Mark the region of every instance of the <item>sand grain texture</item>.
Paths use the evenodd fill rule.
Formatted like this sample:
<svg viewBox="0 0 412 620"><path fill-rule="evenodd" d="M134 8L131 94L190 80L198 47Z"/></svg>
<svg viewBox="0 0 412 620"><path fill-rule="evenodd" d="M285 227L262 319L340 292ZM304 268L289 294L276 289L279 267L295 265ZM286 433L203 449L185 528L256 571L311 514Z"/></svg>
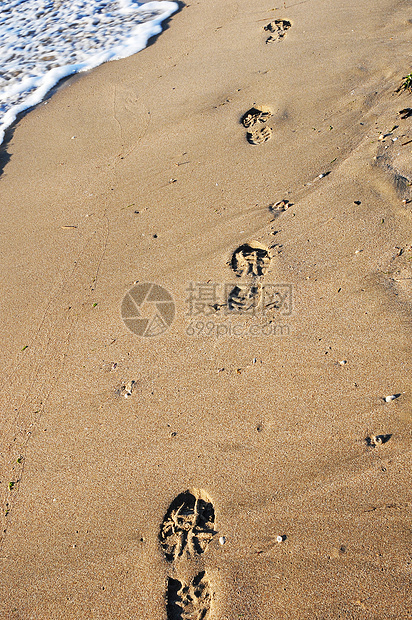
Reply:
<svg viewBox="0 0 412 620"><path fill-rule="evenodd" d="M410 488L412 244L411 223L412 117L401 118L398 111L412 106L412 93L394 93L409 70L411 23L408 3L391 0L286 3L286 9L243 0L220 3L204 0L184 6L155 43L136 55L69 80L54 96L21 119L6 145L10 158L0 179L2 214L2 345L1 492L0 617L9 620L111 619L172 620L180 618L241 619L401 619L411 617L411 492ZM189 282L233 285L233 323L279 326L274 335L190 335ZM123 297L136 281L157 283L172 293L177 311L170 329L158 338L140 338L127 329L119 315ZM177 520L185 513L172 543L179 546L183 530L195 551L168 561L158 537L165 518ZM252 314L270 284L293 287L292 314L282 313L275 302L264 318ZM176 497L192 488L213 503L215 519L194 524L196 510L191 499L167 513ZM277 19L291 22L283 37L268 44L266 26ZM220 305L195 319L222 324L229 319ZM241 119L252 107L271 113L247 128ZM247 140L255 125L270 132L268 140ZM391 435L381 444L369 438Z"/></svg>

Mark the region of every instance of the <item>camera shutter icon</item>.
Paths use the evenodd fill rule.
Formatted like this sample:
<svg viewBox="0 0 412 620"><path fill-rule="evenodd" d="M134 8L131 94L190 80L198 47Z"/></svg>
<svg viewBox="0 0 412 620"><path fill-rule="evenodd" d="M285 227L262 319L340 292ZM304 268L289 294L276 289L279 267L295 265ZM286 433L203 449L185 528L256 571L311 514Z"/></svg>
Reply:
<svg viewBox="0 0 412 620"><path fill-rule="evenodd" d="M175 303L170 293L165 289L159 285L152 283L135 284L126 294L122 301L121 310L121 316L127 328L135 334L141 337L154 337L159 336L165 332L170 326L173 321L175 314Z"/></svg>

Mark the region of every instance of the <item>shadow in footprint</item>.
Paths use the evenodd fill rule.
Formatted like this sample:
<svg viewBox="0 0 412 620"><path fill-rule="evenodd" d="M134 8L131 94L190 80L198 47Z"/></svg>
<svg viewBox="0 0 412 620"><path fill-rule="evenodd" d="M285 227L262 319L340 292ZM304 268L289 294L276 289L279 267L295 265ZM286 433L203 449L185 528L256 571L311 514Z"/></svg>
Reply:
<svg viewBox="0 0 412 620"><path fill-rule="evenodd" d="M271 33L269 37L266 39L266 43L272 43L277 41L281 41L285 36L287 31L292 25L290 21L286 20L279 19L271 22L264 27L264 31Z"/></svg>
<svg viewBox="0 0 412 620"><path fill-rule="evenodd" d="M236 249L231 260L231 268L238 277L250 276L259 277L264 275L268 267L270 260L270 258L268 250L261 246L246 243Z"/></svg>
<svg viewBox="0 0 412 620"><path fill-rule="evenodd" d="M206 620L209 616L212 595L209 581L204 570L194 577L192 581L188 584L183 583L177 579L169 578L167 589L167 620Z"/></svg>
<svg viewBox="0 0 412 620"><path fill-rule="evenodd" d="M265 106L255 106L250 109L242 116L241 121L244 127L248 128L255 125L259 122L264 123L271 117L271 113L270 109Z"/></svg>
<svg viewBox="0 0 412 620"><path fill-rule="evenodd" d="M253 312L259 304L260 300L260 287L257 285L249 285L247 284L243 286L236 286L229 292L227 303L229 312L248 313Z"/></svg>
<svg viewBox="0 0 412 620"><path fill-rule="evenodd" d="M247 111L241 118L240 121L243 126L248 129L246 136L249 143L256 145L264 143L271 138L272 130L269 126L260 127L261 124L265 124L272 115L271 110L265 106L254 106Z"/></svg>
<svg viewBox="0 0 412 620"><path fill-rule="evenodd" d="M207 548L210 541L216 533L214 529L215 513L212 500L204 490L194 489L179 494L172 502L163 520L159 535L159 540L166 558L170 563L185 554L189 557L202 554Z"/></svg>
<svg viewBox="0 0 412 620"><path fill-rule="evenodd" d="M393 434L385 434L383 435L374 435L370 436L365 439L367 446L374 447L387 443L391 438Z"/></svg>
<svg viewBox="0 0 412 620"><path fill-rule="evenodd" d="M228 293L227 304L228 310L232 312L245 313L254 313L258 307L261 299L261 292L262 288L260 279L264 276L268 268L271 259L268 249L256 242L252 242L241 245L234 252L230 264L233 271L241 281Z"/></svg>
<svg viewBox="0 0 412 620"><path fill-rule="evenodd" d="M272 131L270 127L264 127L264 128L253 131L247 133L247 139L249 143L253 145L257 145L262 144L270 139L272 134Z"/></svg>
<svg viewBox="0 0 412 620"><path fill-rule="evenodd" d="M410 117L411 115L412 117L412 108L405 108L399 111L401 118L401 119L405 119Z"/></svg>

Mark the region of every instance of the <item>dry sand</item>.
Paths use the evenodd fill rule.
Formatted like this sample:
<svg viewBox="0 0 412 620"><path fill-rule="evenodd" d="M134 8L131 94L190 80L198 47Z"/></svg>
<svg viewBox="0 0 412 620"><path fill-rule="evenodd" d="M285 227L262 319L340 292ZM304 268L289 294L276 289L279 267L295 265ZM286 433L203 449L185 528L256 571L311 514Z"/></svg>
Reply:
<svg viewBox="0 0 412 620"><path fill-rule="evenodd" d="M155 43L136 55L72 79L18 123L7 144L8 160L0 180L2 215L2 361L0 618L18 620L137 619L141 620L330 619L404 619L412 617L411 574L411 331L412 279L411 188L412 117L401 118L399 111L412 105L412 93L394 92L410 69L411 15L408 1L385 0L277 2L201 0L181 8ZM174 322L160 337L139 337L126 328L119 313L123 297L136 281L157 283L169 291L177 304ZM284 302L264 316L232 312L208 299L208 314L189 315L189 282L212 285L239 284L235 302L245 309L240 292L246 284L257 301L268 291L292 291L292 314ZM281 40L267 43L264 27L277 18L292 23ZM246 129L240 121L252 106L266 106L271 116ZM174 498L193 488L197 505L186 495L167 511ZM195 600L185 615L177 603L186 596ZM218 335L229 322L244 333ZM165 515L164 547L158 536ZM199 331L209 321L209 336Z"/></svg>

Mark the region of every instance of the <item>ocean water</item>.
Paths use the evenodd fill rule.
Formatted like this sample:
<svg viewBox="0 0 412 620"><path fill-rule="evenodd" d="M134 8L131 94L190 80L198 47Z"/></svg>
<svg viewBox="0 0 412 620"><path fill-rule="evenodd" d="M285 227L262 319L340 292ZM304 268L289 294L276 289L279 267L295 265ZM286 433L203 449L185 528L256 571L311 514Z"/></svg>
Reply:
<svg viewBox="0 0 412 620"><path fill-rule="evenodd" d="M142 3L132 0L2 0L0 4L0 144L3 140L5 131L15 120L18 114L42 101L48 92L63 78L78 72L89 70L108 61L127 57L146 47L149 38L161 32L161 23L178 9L178 3L164 0Z"/></svg>

